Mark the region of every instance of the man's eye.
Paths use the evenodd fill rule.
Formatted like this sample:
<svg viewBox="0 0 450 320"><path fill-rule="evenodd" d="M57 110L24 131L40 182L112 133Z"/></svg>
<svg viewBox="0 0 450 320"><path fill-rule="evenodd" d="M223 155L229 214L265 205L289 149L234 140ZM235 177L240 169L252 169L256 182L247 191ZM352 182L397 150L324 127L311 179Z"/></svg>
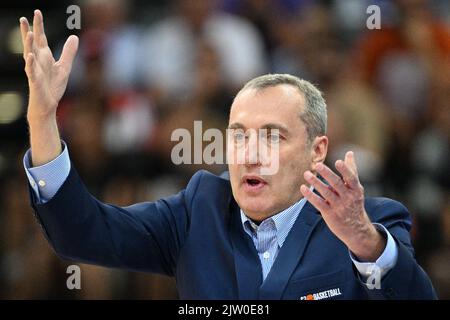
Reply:
<svg viewBox="0 0 450 320"><path fill-rule="evenodd" d="M245 136L243 133L234 133L233 137L235 141L238 141L239 142L244 140Z"/></svg>
<svg viewBox="0 0 450 320"><path fill-rule="evenodd" d="M269 139L268 139L270 143L279 143L280 139L280 135L278 134L270 134L269 137Z"/></svg>

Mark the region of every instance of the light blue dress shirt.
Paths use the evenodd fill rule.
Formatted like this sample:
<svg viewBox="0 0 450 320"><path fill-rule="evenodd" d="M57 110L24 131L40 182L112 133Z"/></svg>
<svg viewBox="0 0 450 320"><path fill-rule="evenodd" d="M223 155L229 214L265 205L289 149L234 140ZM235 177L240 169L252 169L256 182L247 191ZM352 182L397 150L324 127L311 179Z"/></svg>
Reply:
<svg viewBox="0 0 450 320"><path fill-rule="evenodd" d="M306 203L306 199L304 198L277 214L269 218L264 220L258 225L248 218L242 210L240 212L243 225L245 231L252 239L261 262L263 279L266 278L275 260L280 248L281 248L288 234L295 222L301 210Z"/></svg>
<svg viewBox="0 0 450 320"><path fill-rule="evenodd" d="M258 225L249 219L241 209L241 219L245 231L252 239L261 262L263 280L265 280L288 234L306 202L304 197L301 200L279 213L263 221ZM31 150L26 151L23 161L24 167L30 184L39 202L44 203L52 199L67 178L70 172L71 164L68 149L63 141L63 151L58 157L46 164L36 167L31 167ZM398 250L394 240L386 228L380 224L374 223L375 227L387 237L387 243L385 249L379 258L374 262L361 262L349 251L350 257L363 279L367 279L375 269L379 270L382 278L396 263L398 254Z"/></svg>
<svg viewBox="0 0 450 320"><path fill-rule="evenodd" d="M59 156L53 160L43 165L36 167L32 167L31 158L31 148L26 152L23 160L23 164L30 184L36 195L36 196L40 203L45 203L53 198L53 197L64 183L70 172L71 168L71 164L68 151L66 144L62 141L63 151Z"/></svg>

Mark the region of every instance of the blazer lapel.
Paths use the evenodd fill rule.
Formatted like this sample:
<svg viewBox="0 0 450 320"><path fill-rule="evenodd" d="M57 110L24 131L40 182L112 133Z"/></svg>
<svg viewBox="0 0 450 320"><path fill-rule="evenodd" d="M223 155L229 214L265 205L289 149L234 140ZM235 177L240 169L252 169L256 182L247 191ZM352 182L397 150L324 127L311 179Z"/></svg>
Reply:
<svg viewBox="0 0 450 320"><path fill-rule="evenodd" d="M238 288L239 299L250 300L256 300L258 297L258 293L262 280L262 269L256 249L251 238L247 235L243 229L242 222L240 216L240 209L233 198L230 205L231 214L230 223L230 234L233 247L237 286Z"/></svg>
<svg viewBox="0 0 450 320"><path fill-rule="evenodd" d="M278 254L274 263L269 273L259 291L259 299L280 299L289 280L291 275L300 261L303 255L313 230L321 219L321 217L317 210L308 202L307 202L301 211Z"/></svg>

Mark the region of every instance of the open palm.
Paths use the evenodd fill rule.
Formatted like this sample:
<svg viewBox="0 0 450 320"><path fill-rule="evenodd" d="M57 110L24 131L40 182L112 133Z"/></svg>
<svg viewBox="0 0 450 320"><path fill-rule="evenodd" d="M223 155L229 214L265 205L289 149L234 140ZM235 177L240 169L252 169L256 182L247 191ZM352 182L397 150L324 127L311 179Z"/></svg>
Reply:
<svg viewBox="0 0 450 320"><path fill-rule="evenodd" d="M25 69L28 79L30 94L28 116L44 116L56 112L57 106L65 91L72 65L78 46L78 38L73 35L68 38L64 46L60 59L56 62L48 45L44 30L42 13L35 9L33 21L33 31L31 31L27 19L23 17L20 20L20 26L24 51L23 55L25 62Z"/></svg>

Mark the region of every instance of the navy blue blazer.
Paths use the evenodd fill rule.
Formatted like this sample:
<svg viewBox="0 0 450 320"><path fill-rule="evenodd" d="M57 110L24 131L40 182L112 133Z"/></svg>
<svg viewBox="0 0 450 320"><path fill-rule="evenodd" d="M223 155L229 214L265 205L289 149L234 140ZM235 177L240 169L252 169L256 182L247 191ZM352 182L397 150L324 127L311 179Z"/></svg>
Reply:
<svg viewBox="0 0 450 320"><path fill-rule="evenodd" d="M50 244L61 258L80 262L130 270L165 274L176 278L177 287L180 299L301 299L307 297L331 297L335 299L367 299L371 298L416 299L436 298L431 282L414 258L409 232L412 221L407 210L401 203L385 198L366 198L365 207L372 221L381 223L388 229L398 245L398 259L396 265L382 279L380 289L369 290L360 280L359 275L350 258L347 247L330 231L319 213L310 203L306 203L286 239L264 283L260 263L253 241L243 230L239 208L232 195L230 181L225 177L219 177L203 170L193 176L185 189L175 195L153 202L140 203L126 207L120 207L100 202L89 193L72 165L70 175L55 196L46 204L39 204L31 188L30 193L32 206Z"/></svg>

